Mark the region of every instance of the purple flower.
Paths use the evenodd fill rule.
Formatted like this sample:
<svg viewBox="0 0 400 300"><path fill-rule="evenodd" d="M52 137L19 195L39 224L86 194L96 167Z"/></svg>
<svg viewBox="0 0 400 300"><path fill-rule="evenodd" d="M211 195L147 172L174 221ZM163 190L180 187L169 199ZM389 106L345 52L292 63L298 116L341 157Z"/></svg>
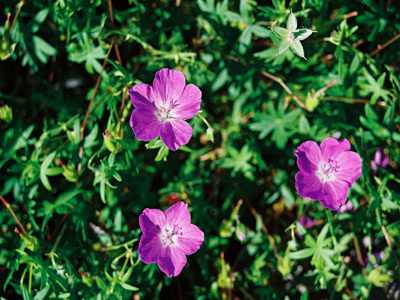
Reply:
<svg viewBox="0 0 400 300"><path fill-rule="evenodd" d="M337 212L338 214L342 214L346 212L347 211L352 211L354 207L352 201L348 201L343 205L341 206Z"/></svg>
<svg viewBox="0 0 400 300"><path fill-rule="evenodd" d="M204 240L204 233L196 226L191 223L191 216L187 208L189 206L181 201L169 207L164 213L158 209L145 209L139 218L140 227L143 233L139 243L138 251L141 259L144 263L148 264L157 262L160 269L169 277L179 275L181 271L187 262L186 256L195 253L200 247Z"/></svg>
<svg viewBox="0 0 400 300"><path fill-rule="evenodd" d="M389 161L389 159L382 148L378 148L376 152L375 151L374 160L370 162L371 169L372 169L376 171L378 168L378 166L380 166L384 168L388 165Z"/></svg>
<svg viewBox="0 0 400 300"><path fill-rule="evenodd" d="M154 139L159 136L166 146L174 152L183 145L187 144L191 137L193 131L191 127L185 120L192 118L200 110L201 98L202 94L199 88L193 84L185 85L185 78L182 72L165 68L156 72L153 86L144 83L135 85L129 92L132 103L135 107L130 118L130 123L135 135L138 140L149 141Z"/></svg>
<svg viewBox="0 0 400 300"><path fill-rule="evenodd" d="M338 210L340 206L346 202L348 190L361 175L362 162L360 157L357 153L350 151L351 146L348 140L343 138L340 142L332 138L328 138L322 141L320 148L314 141L307 141L301 144L295 152L300 171L295 175L295 186L301 197L320 201L323 206L332 210Z"/></svg>

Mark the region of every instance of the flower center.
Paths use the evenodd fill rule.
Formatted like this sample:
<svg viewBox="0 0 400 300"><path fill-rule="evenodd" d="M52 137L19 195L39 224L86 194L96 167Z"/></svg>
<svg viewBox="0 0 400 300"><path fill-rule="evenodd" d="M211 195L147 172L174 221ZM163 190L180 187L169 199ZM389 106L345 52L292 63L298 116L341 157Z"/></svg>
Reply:
<svg viewBox="0 0 400 300"><path fill-rule="evenodd" d="M157 116L160 120L162 122L167 121L165 120L169 119L169 113L171 109L171 105L166 105L159 108L158 109L156 113Z"/></svg>
<svg viewBox="0 0 400 300"><path fill-rule="evenodd" d="M293 32L291 32L287 35L289 36L287 37L290 41L294 42L296 38L295 37Z"/></svg>
<svg viewBox="0 0 400 300"><path fill-rule="evenodd" d="M181 228L176 225L174 225L174 226L172 229L166 226L162 232L160 234L160 238L162 243L164 247L166 246L175 245L177 241L181 236L182 238Z"/></svg>
<svg viewBox="0 0 400 300"><path fill-rule="evenodd" d="M322 183L334 179L334 173L338 171L339 167L337 166L337 162L333 160L329 159L328 162L329 163L323 162L321 163L316 173L317 175L320 179Z"/></svg>

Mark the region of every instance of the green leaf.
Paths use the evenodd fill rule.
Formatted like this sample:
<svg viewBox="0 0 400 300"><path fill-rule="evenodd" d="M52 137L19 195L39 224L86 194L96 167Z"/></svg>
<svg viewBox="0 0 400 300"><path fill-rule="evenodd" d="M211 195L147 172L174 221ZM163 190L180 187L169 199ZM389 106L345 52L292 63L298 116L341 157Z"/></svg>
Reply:
<svg viewBox="0 0 400 300"><path fill-rule="evenodd" d="M155 161L160 161L164 159L166 159L167 156L169 152L169 149L164 143L159 150L156 157L155 156Z"/></svg>
<svg viewBox="0 0 400 300"><path fill-rule="evenodd" d="M289 258L296 260L304 259L310 257L314 254L314 250L310 248L306 248L308 249L297 250L299 251L291 252L289 254Z"/></svg>
<svg viewBox="0 0 400 300"><path fill-rule="evenodd" d="M250 25L250 26L252 33L262 38L264 38L269 37L270 31L266 28L259 25Z"/></svg>
<svg viewBox="0 0 400 300"><path fill-rule="evenodd" d="M44 288L36 294L34 298L32 299L37 300L41 300L45 299L45 298L47 295L50 289L50 284L47 284L45 288Z"/></svg>
<svg viewBox="0 0 400 300"><path fill-rule="evenodd" d="M32 297L27 288L26 285L22 285L22 295L24 300L32 300Z"/></svg>
<svg viewBox="0 0 400 300"><path fill-rule="evenodd" d="M294 34L295 38L300 41L301 41L309 37L314 31L313 31L309 29L299 29L294 32Z"/></svg>
<svg viewBox="0 0 400 300"><path fill-rule="evenodd" d="M290 43L290 47L294 53L303 58L306 59L304 55L304 50L302 45L300 41L296 40Z"/></svg>
<svg viewBox="0 0 400 300"><path fill-rule="evenodd" d="M137 291L140 289L138 288L133 286L125 283L121 283L121 285L125 290L132 291Z"/></svg>
<svg viewBox="0 0 400 300"><path fill-rule="evenodd" d="M273 33L280 39L283 40L283 39L287 39L288 35L289 35L289 31L287 29L280 27L276 27L276 26L271 28Z"/></svg>
<svg viewBox="0 0 400 300"><path fill-rule="evenodd" d="M276 55L281 55L285 53L289 48L291 45L291 41L287 39L283 39L278 45Z"/></svg>
<svg viewBox="0 0 400 300"><path fill-rule="evenodd" d="M297 20L294 14L291 12L289 15L287 23L287 30L290 32L294 32L297 28Z"/></svg>
<svg viewBox="0 0 400 300"><path fill-rule="evenodd" d="M107 284L102 280L100 276L96 275L95 280L96 278L96 282L98 286L101 290L106 291L107 289Z"/></svg>

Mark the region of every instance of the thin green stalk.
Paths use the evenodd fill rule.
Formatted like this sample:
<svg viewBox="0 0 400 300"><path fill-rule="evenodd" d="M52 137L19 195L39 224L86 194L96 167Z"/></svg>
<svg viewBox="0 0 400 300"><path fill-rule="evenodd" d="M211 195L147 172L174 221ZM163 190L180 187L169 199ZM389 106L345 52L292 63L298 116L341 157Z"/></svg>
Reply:
<svg viewBox="0 0 400 300"><path fill-rule="evenodd" d="M326 215L328 220L331 236L332 236L335 250L336 253L338 253L338 249L337 242L335 234L333 221L333 217L332 213L330 209L325 209Z"/></svg>
<svg viewBox="0 0 400 300"><path fill-rule="evenodd" d="M32 281L33 265L32 263L29 263L29 275L28 290L29 294L31 294Z"/></svg>
<svg viewBox="0 0 400 300"><path fill-rule="evenodd" d="M207 126L209 128L213 129L211 125L209 123L205 118L205 117L202 116L200 112L199 112L195 114L199 117L200 117Z"/></svg>

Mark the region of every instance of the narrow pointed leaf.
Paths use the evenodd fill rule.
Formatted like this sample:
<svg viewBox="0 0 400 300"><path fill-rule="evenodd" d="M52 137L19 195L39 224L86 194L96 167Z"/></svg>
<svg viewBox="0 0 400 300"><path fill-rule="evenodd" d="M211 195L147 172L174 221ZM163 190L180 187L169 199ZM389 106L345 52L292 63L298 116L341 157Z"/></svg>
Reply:
<svg viewBox="0 0 400 300"><path fill-rule="evenodd" d="M282 40L287 38L289 34L289 31L287 29L280 27L272 27L272 30L275 35L280 39Z"/></svg>
<svg viewBox="0 0 400 300"><path fill-rule="evenodd" d="M278 45L277 51L276 55L281 55L283 54L288 50L291 43L288 39L283 39Z"/></svg>
<svg viewBox="0 0 400 300"><path fill-rule="evenodd" d="M306 59L304 55L304 50L302 45L300 41L296 40L292 42L289 45L293 52L299 56L305 59Z"/></svg>
<svg viewBox="0 0 400 300"><path fill-rule="evenodd" d="M299 29L294 32L294 35L297 40L301 41L309 37L314 31L313 31L309 29Z"/></svg>
<svg viewBox="0 0 400 300"><path fill-rule="evenodd" d="M294 32L297 28L297 20L294 14L291 12L289 15L289 16L287 24L287 30L290 32Z"/></svg>

